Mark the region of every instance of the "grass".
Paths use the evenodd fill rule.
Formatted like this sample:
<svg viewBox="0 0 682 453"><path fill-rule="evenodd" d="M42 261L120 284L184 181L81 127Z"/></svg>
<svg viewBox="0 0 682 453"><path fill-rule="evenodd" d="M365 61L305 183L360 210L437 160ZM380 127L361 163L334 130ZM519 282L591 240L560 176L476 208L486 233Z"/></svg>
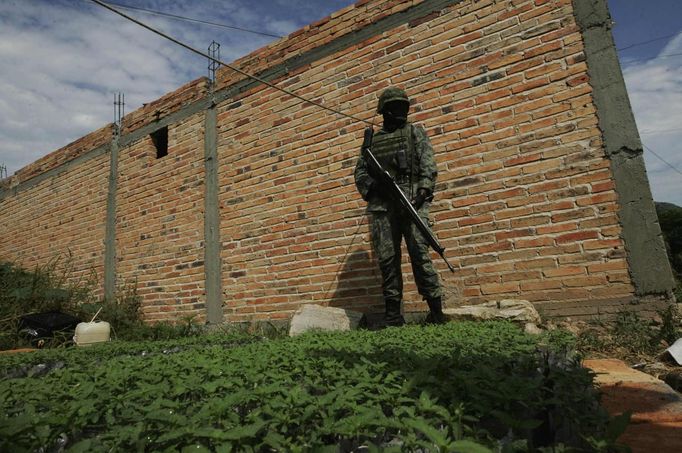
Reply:
<svg viewBox="0 0 682 453"><path fill-rule="evenodd" d="M85 277L75 278L75 271L71 254L53 258L48 262L31 270L24 269L12 263L0 262L0 304L3 308L0 318L0 350L28 347L36 347L36 341L19 331L21 316L52 311L58 311L69 314L83 321L88 321L101 309L97 319L105 320L111 324L113 337L128 340L164 340L202 334L202 330L190 317L179 323L162 322L154 324L144 324L140 317L139 312L141 302L134 283L125 284L118 288L115 298L111 300L98 298L94 293L98 283L96 274L92 272ZM56 332L51 338L45 339L43 347L64 347L72 344L73 331Z"/></svg>
<svg viewBox="0 0 682 453"><path fill-rule="evenodd" d="M635 312L627 311L620 312L613 321L608 323L599 321L583 324L577 336L577 349L587 357L609 357L618 358L630 363L636 363L643 360L658 360L667 348L679 338L682 337L682 319L675 305L672 305L658 313L658 319L648 320L641 317Z"/></svg>
<svg viewBox="0 0 682 453"><path fill-rule="evenodd" d="M682 338L682 321L676 305L671 305L666 310L659 312L658 317L652 320L641 318L636 312L620 312L612 323L596 322L588 323L581 325L577 334L576 348L584 358L614 358L622 360L626 363L665 382L678 392L682 392L682 373L679 366L665 350L679 338Z"/></svg>

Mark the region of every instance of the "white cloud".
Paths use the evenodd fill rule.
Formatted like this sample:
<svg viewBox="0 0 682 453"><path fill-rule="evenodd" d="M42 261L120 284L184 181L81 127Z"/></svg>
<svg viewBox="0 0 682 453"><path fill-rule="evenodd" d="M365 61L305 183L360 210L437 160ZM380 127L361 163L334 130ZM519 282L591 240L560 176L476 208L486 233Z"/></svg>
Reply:
<svg viewBox="0 0 682 453"><path fill-rule="evenodd" d="M1 0L0 5L0 145L0 164L6 165L10 175L22 167L113 120L113 94L119 91L125 93L126 114L192 80L207 74L207 61L96 5L83 1L61 0ZM273 33L288 33L306 24L304 17L280 17L275 10L270 14L260 14L249 2L234 0L181 1L151 0L137 3L121 0L121 3ZM201 50L205 50L213 39L221 43L221 58L228 63L270 42L273 38L180 21L135 11L123 11Z"/></svg>
<svg viewBox="0 0 682 453"><path fill-rule="evenodd" d="M68 0L0 0L0 148L0 164L6 165L10 174L46 154L112 121L113 115L113 94L118 91L125 92L127 113L206 73L206 61L89 2ZM682 56L645 61L623 61L625 79L640 133L644 143L682 171ZM116 0L122 3L278 34L285 35L348 4L353 0L328 0L320 3L301 0L271 0L267 2L251 2L243 0L204 0L200 2L157 0L138 1ZM179 21L134 11L124 11L202 50L214 39L221 43L221 58L230 62L270 42L271 38L214 27ZM646 150L645 159L655 200L682 203L681 176ZM661 50L660 55L682 53L682 33Z"/></svg>
<svg viewBox="0 0 682 453"><path fill-rule="evenodd" d="M657 57L647 61L623 61L623 72L630 99L642 141L648 147L670 164L682 172L682 55L669 55L682 53L682 33L680 33L663 48ZM682 183L682 174L677 172L645 148L644 153L645 162L653 194L655 201L667 201L682 206L682 191L678 190Z"/></svg>

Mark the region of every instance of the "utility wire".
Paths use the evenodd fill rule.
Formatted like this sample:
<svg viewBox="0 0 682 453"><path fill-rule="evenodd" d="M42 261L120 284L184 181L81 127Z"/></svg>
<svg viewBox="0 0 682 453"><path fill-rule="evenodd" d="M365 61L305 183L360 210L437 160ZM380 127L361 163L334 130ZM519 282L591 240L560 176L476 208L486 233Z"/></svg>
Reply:
<svg viewBox="0 0 682 453"><path fill-rule="evenodd" d="M643 144L644 148L651 152L651 153L675 171L681 175L682 175L682 172L670 163L664 159L658 154L649 147L648 146Z"/></svg>
<svg viewBox="0 0 682 453"><path fill-rule="evenodd" d="M236 67L232 66L172 37L120 11L100 0L90 0L93 2L138 25L190 51L206 58L230 69L246 77L307 103L347 118L373 126L373 122L368 121L326 106L320 103L301 96L289 90L279 87L272 83L257 76L248 73ZM682 55L682 53L659 56L653 59ZM118 7L147 11L141 8L123 6L117 4ZM651 152L662 160L657 154L647 147ZM666 163L679 172L680 171L667 162ZM627 48L637 45L646 43L645 42L632 45ZM656 38L655 40L663 39L667 37ZM229 28L236 28L234 27L225 26Z"/></svg>
<svg viewBox="0 0 682 453"><path fill-rule="evenodd" d="M669 129L661 129L649 130L645 129L639 132L642 134L664 133L682 131L682 128L671 128Z"/></svg>
<svg viewBox="0 0 682 453"><path fill-rule="evenodd" d="M660 58L665 58L678 56L682 55L682 53L675 53L671 54L668 54L660 55L652 59L654 60Z"/></svg>
<svg viewBox="0 0 682 453"><path fill-rule="evenodd" d="M253 75L213 57L158 30L118 10L100 0L91 0L91 1L148 30L188 50L226 67L244 76L302 101L353 120L374 126L371 122L337 110L326 106L320 103L303 97L291 91L279 87L268 81L257 76Z"/></svg>
<svg viewBox="0 0 682 453"><path fill-rule="evenodd" d="M137 7L110 2L109 5L115 6L123 9L139 11L151 14L170 18L183 21L199 23L224 28L236 30L261 35L276 38L283 38L283 36L271 34L235 26L212 22L168 13Z"/></svg>
<svg viewBox="0 0 682 453"><path fill-rule="evenodd" d="M672 34L655 38L646 41L634 43L625 47L623 47L616 50L621 51L622 51L626 50L653 42L665 39L676 36L681 32L677 32L677 33Z"/></svg>
<svg viewBox="0 0 682 453"><path fill-rule="evenodd" d="M651 58L645 58L629 59L626 57L623 58L623 62L626 63L644 61L653 61L664 58L668 58L680 56L682 55L682 53L674 53L672 54L667 54L661 55Z"/></svg>

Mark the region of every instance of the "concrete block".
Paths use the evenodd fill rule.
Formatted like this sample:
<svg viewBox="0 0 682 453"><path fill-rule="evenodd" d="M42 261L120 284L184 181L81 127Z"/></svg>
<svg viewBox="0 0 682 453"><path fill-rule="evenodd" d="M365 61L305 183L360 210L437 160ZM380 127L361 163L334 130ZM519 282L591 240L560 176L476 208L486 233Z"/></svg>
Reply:
<svg viewBox="0 0 682 453"><path fill-rule="evenodd" d="M602 395L601 405L613 416L627 412L631 412L631 422L622 436L618 438L618 442L629 446L633 453L646 453L651 451L666 452L682 452L682 396L664 382L652 376L633 369L623 362L615 359L593 359L584 361L583 365L596 373L595 381Z"/></svg>
<svg viewBox="0 0 682 453"><path fill-rule="evenodd" d="M504 300L489 302L477 305L461 306L462 307L444 309L444 313L449 320L474 320L478 321L491 320L507 320L520 323L525 326L528 324L540 324L541 320L540 316L533 304L528 301L522 300L514 300L506 299Z"/></svg>
<svg viewBox="0 0 682 453"><path fill-rule="evenodd" d="M310 304L304 304L293 315L290 325L289 335L294 336L298 335L306 331L316 329L337 331L344 331L356 329L358 328L364 315L359 312L333 307L325 307L320 305Z"/></svg>

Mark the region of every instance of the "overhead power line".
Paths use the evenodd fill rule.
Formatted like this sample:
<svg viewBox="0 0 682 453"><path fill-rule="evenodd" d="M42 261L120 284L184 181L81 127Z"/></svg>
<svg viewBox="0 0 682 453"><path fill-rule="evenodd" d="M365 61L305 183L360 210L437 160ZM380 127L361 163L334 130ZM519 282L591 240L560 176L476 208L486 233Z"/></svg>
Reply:
<svg viewBox="0 0 682 453"><path fill-rule="evenodd" d="M670 128L668 129L655 129L649 130L645 129L640 131L641 134L645 134L664 133L682 131L682 128Z"/></svg>
<svg viewBox="0 0 682 453"><path fill-rule="evenodd" d="M326 106L320 103L301 96L293 92L280 87L264 79L246 72L209 55L154 28L118 10L106 3L100 0L89 0L144 28L184 48L230 69L246 77L307 103L347 118L373 126L372 122L351 115Z"/></svg>
<svg viewBox="0 0 682 453"><path fill-rule="evenodd" d="M673 165L667 161L649 147L648 146L643 144L644 148L651 152L651 153L675 171L681 175L682 175L682 172Z"/></svg>
<svg viewBox="0 0 682 453"><path fill-rule="evenodd" d="M667 54L661 55L651 58L639 58L633 59L623 58L622 62L627 63L637 62L644 61L648 62L650 61L654 61L659 59L675 57L682 56L682 53L675 53L671 54Z"/></svg>
<svg viewBox="0 0 682 453"><path fill-rule="evenodd" d="M131 6L110 2L109 4L123 9L139 11L159 16L171 18L177 20L204 24L224 28L246 32L275 38L282 38L283 36L268 33L249 29L235 26L212 22L194 18L187 17L144 8Z"/></svg>
<svg viewBox="0 0 682 453"><path fill-rule="evenodd" d="M652 42L658 41L676 36L681 32L677 32L677 33L672 34L655 38L645 41L634 43L630 45L620 48L617 49L618 51L622 51L630 49L635 47L640 46L651 43Z"/></svg>
<svg viewBox="0 0 682 453"><path fill-rule="evenodd" d="M666 58L670 57L681 56L682 54L682 53L675 53L671 54L668 54L660 55L652 59L655 59L653 60L660 58Z"/></svg>

